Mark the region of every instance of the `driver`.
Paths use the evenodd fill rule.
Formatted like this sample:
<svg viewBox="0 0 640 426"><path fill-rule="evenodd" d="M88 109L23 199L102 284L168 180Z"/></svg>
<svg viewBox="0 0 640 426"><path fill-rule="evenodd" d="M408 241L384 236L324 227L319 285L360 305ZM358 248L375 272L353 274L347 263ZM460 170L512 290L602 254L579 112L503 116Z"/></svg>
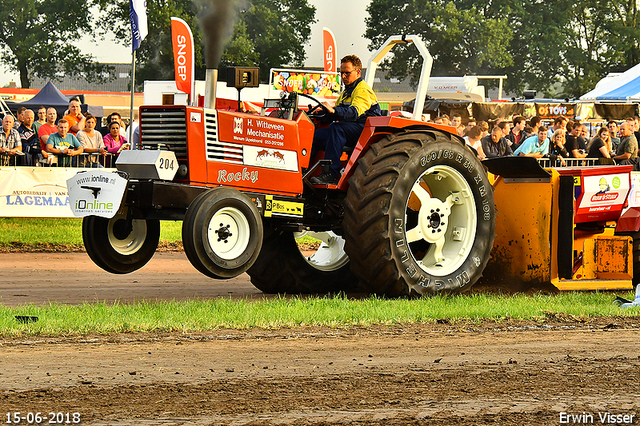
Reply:
<svg viewBox="0 0 640 426"><path fill-rule="evenodd" d="M381 110L372 88L361 78L362 64L359 58L352 54L341 59L340 72L345 88L336 101L334 108L327 102L322 103L328 112L322 121L332 123L326 128L316 129L314 136L312 154L310 158L314 158L316 153L321 150L325 151L324 158L332 161L331 165L322 165L322 172L319 176L311 178L311 184L337 184L342 166L340 160L344 146L354 147L362 132L368 116L381 116Z"/></svg>

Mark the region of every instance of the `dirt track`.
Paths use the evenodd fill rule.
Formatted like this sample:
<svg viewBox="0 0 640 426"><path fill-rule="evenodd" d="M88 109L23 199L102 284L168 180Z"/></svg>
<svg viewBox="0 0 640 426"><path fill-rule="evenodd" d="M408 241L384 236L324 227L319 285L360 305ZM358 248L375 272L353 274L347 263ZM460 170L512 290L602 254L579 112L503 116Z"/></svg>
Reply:
<svg viewBox="0 0 640 426"><path fill-rule="evenodd" d="M146 266L134 273L123 275L110 274L97 267L89 258L87 254L82 252L71 253L0 253L0 303L9 306L28 303L42 304L51 301L75 304L85 302L105 301L112 302L116 300L127 302L139 300L172 299L180 300L198 298L231 297L265 297L262 293L252 286L247 275L228 280L214 280L203 275L190 264L183 252L158 252Z"/></svg>
<svg viewBox="0 0 640 426"><path fill-rule="evenodd" d="M543 323L503 322L419 325L345 329L309 328L286 330L212 331L208 333L100 336L73 338L0 340L0 421L6 422L6 412L65 412L80 412L82 424L123 425L466 425L561 425L561 413L593 416L593 424L601 424L598 413L633 415L633 424L639 424L640 406L640 319L596 320L584 323L552 318ZM243 294L261 298L244 278L231 287L204 278L186 263L182 253L158 255L150 266L130 276L106 276L86 260L70 254L0 255L4 267L0 280L0 303L9 304L55 300L77 303L82 300L104 300L119 295L121 300L133 300L150 295L173 298L211 297ZM31 273L22 268L20 259L43 261L44 272L31 266Z"/></svg>

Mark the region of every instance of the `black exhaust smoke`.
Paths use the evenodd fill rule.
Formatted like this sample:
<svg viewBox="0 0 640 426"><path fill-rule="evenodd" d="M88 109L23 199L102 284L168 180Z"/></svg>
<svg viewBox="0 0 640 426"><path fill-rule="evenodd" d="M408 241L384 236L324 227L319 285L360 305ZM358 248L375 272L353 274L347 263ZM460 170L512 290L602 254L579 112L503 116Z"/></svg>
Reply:
<svg viewBox="0 0 640 426"><path fill-rule="evenodd" d="M225 45L232 36L238 13L246 4L246 0L195 0L198 7L198 19L204 38L206 68L218 68Z"/></svg>

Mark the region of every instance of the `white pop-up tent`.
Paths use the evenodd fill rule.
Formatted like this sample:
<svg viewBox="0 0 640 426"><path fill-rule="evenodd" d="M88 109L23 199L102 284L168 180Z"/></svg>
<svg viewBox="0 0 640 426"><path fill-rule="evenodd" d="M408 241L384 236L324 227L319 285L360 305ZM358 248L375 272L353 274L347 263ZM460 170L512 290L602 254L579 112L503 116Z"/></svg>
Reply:
<svg viewBox="0 0 640 426"><path fill-rule="evenodd" d="M640 102L640 63L621 74L611 74L599 81L596 85L594 89L580 97L580 101L591 102L611 102L620 103L633 102L635 103Z"/></svg>

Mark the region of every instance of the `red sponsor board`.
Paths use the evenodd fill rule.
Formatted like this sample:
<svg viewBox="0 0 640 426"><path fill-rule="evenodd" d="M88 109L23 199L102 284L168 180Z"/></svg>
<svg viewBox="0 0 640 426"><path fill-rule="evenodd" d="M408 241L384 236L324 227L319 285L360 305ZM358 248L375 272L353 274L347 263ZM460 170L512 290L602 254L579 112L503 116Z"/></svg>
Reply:
<svg viewBox="0 0 640 426"><path fill-rule="evenodd" d="M616 166L604 167L563 168L557 169L560 174L573 176L574 180L576 199L576 213L574 217L575 223L596 222L611 220L617 220L620 216L631 187L630 182L630 174L631 166Z"/></svg>
<svg viewBox="0 0 640 426"><path fill-rule="evenodd" d="M263 117L252 114L242 114L217 110L219 135L219 145L229 146L229 150L239 153L234 162L209 161L207 165L209 181L252 191L267 191L283 195L297 195L302 193L301 167L308 167L314 128L305 114L300 114L295 121L268 117ZM280 187L279 191L272 190Z"/></svg>
<svg viewBox="0 0 640 426"><path fill-rule="evenodd" d="M559 116L564 116L568 118L572 118L575 117L575 104L565 104L567 103L559 104L548 104L536 103L535 106L537 115L544 119L551 119L555 118Z"/></svg>

